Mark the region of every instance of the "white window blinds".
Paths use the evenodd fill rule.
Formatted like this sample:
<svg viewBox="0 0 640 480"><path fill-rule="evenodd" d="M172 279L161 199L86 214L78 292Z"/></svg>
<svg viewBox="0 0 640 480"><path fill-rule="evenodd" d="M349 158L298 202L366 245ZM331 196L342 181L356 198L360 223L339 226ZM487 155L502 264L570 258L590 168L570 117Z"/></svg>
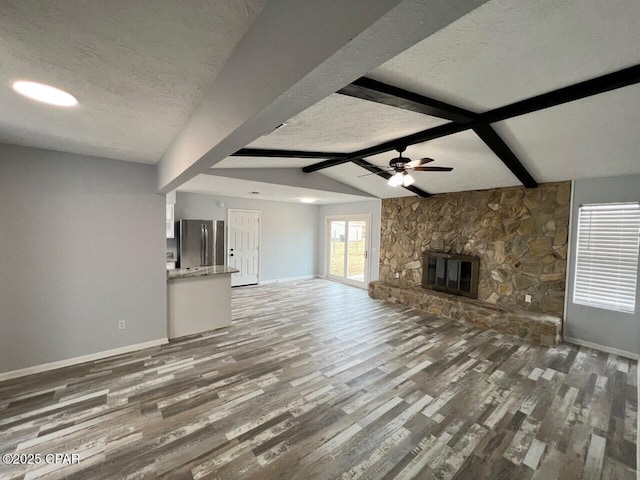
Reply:
<svg viewBox="0 0 640 480"><path fill-rule="evenodd" d="M602 204L582 205L579 209L574 297L574 303L629 313L635 313L640 233L640 203L618 203L616 204Z"/></svg>

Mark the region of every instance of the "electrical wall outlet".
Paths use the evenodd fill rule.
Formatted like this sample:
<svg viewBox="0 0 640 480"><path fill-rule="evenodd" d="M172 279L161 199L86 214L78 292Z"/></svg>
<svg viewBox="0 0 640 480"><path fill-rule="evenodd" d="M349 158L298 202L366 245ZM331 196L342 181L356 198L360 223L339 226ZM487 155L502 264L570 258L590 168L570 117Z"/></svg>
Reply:
<svg viewBox="0 0 640 480"><path fill-rule="evenodd" d="M526 303L530 303L532 302L532 298L531 295L527 295L529 294L525 295L525 301Z"/></svg>
<svg viewBox="0 0 640 480"><path fill-rule="evenodd" d="M396 279L400 278L400 274L401 273L397 272L396 271L395 276Z"/></svg>
<svg viewBox="0 0 640 480"><path fill-rule="evenodd" d="M118 329L125 329L126 327L126 321L124 320L120 320L118 323Z"/></svg>

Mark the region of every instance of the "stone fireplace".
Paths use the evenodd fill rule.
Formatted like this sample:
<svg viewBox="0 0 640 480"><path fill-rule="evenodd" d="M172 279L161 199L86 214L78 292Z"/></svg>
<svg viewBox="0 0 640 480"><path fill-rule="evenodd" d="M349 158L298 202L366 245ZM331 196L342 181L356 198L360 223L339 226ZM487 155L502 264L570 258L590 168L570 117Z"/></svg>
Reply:
<svg viewBox="0 0 640 480"><path fill-rule="evenodd" d="M542 184L534 189L515 187L434 195L429 198L408 197L384 199L382 205L380 263L380 280L388 285L408 287L420 286L422 282L422 260L424 252L431 251L480 257L478 299L490 304L559 316L563 315L570 198L570 182ZM531 295L531 303L524 302L526 295Z"/></svg>
<svg viewBox="0 0 640 480"><path fill-rule="evenodd" d="M541 184L538 188L511 187L480 191L459 192L435 195L429 198L404 197L383 200L380 260L380 281L371 283L369 291L372 296L410 305L438 315L448 316L499 329L502 321L506 322L503 331L525 337L549 345L559 342L564 305L570 196L570 182ZM430 276L423 267L423 255L427 252L438 252L479 258L477 298L457 297L438 291L422 289L424 275Z"/></svg>

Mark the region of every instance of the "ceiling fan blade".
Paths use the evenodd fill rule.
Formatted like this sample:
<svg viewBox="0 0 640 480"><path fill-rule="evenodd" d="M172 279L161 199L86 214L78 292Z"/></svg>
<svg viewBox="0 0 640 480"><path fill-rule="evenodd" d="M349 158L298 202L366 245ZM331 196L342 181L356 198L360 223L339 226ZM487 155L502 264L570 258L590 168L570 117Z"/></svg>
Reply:
<svg viewBox="0 0 640 480"><path fill-rule="evenodd" d="M422 171L441 172L448 172L453 170L453 167L442 167L435 166L431 167L415 167L411 169L414 171Z"/></svg>
<svg viewBox="0 0 640 480"><path fill-rule="evenodd" d="M433 162L435 160L432 158L426 157L418 160L412 161L407 164L408 167L414 167L422 165Z"/></svg>
<svg viewBox="0 0 640 480"><path fill-rule="evenodd" d="M373 175L382 175L391 171L394 171L391 169L385 169L379 172L374 172L358 176L358 178Z"/></svg>

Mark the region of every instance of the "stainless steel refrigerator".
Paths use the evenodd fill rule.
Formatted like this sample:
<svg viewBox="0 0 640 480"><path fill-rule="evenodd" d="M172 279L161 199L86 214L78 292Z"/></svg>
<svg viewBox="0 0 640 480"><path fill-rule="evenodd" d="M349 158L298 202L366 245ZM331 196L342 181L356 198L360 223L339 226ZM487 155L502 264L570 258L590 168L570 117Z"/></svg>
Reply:
<svg viewBox="0 0 640 480"><path fill-rule="evenodd" d="M180 268L192 268L204 266L219 265L225 265L225 245L224 221L198 220L180 220L178 231L178 259Z"/></svg>

